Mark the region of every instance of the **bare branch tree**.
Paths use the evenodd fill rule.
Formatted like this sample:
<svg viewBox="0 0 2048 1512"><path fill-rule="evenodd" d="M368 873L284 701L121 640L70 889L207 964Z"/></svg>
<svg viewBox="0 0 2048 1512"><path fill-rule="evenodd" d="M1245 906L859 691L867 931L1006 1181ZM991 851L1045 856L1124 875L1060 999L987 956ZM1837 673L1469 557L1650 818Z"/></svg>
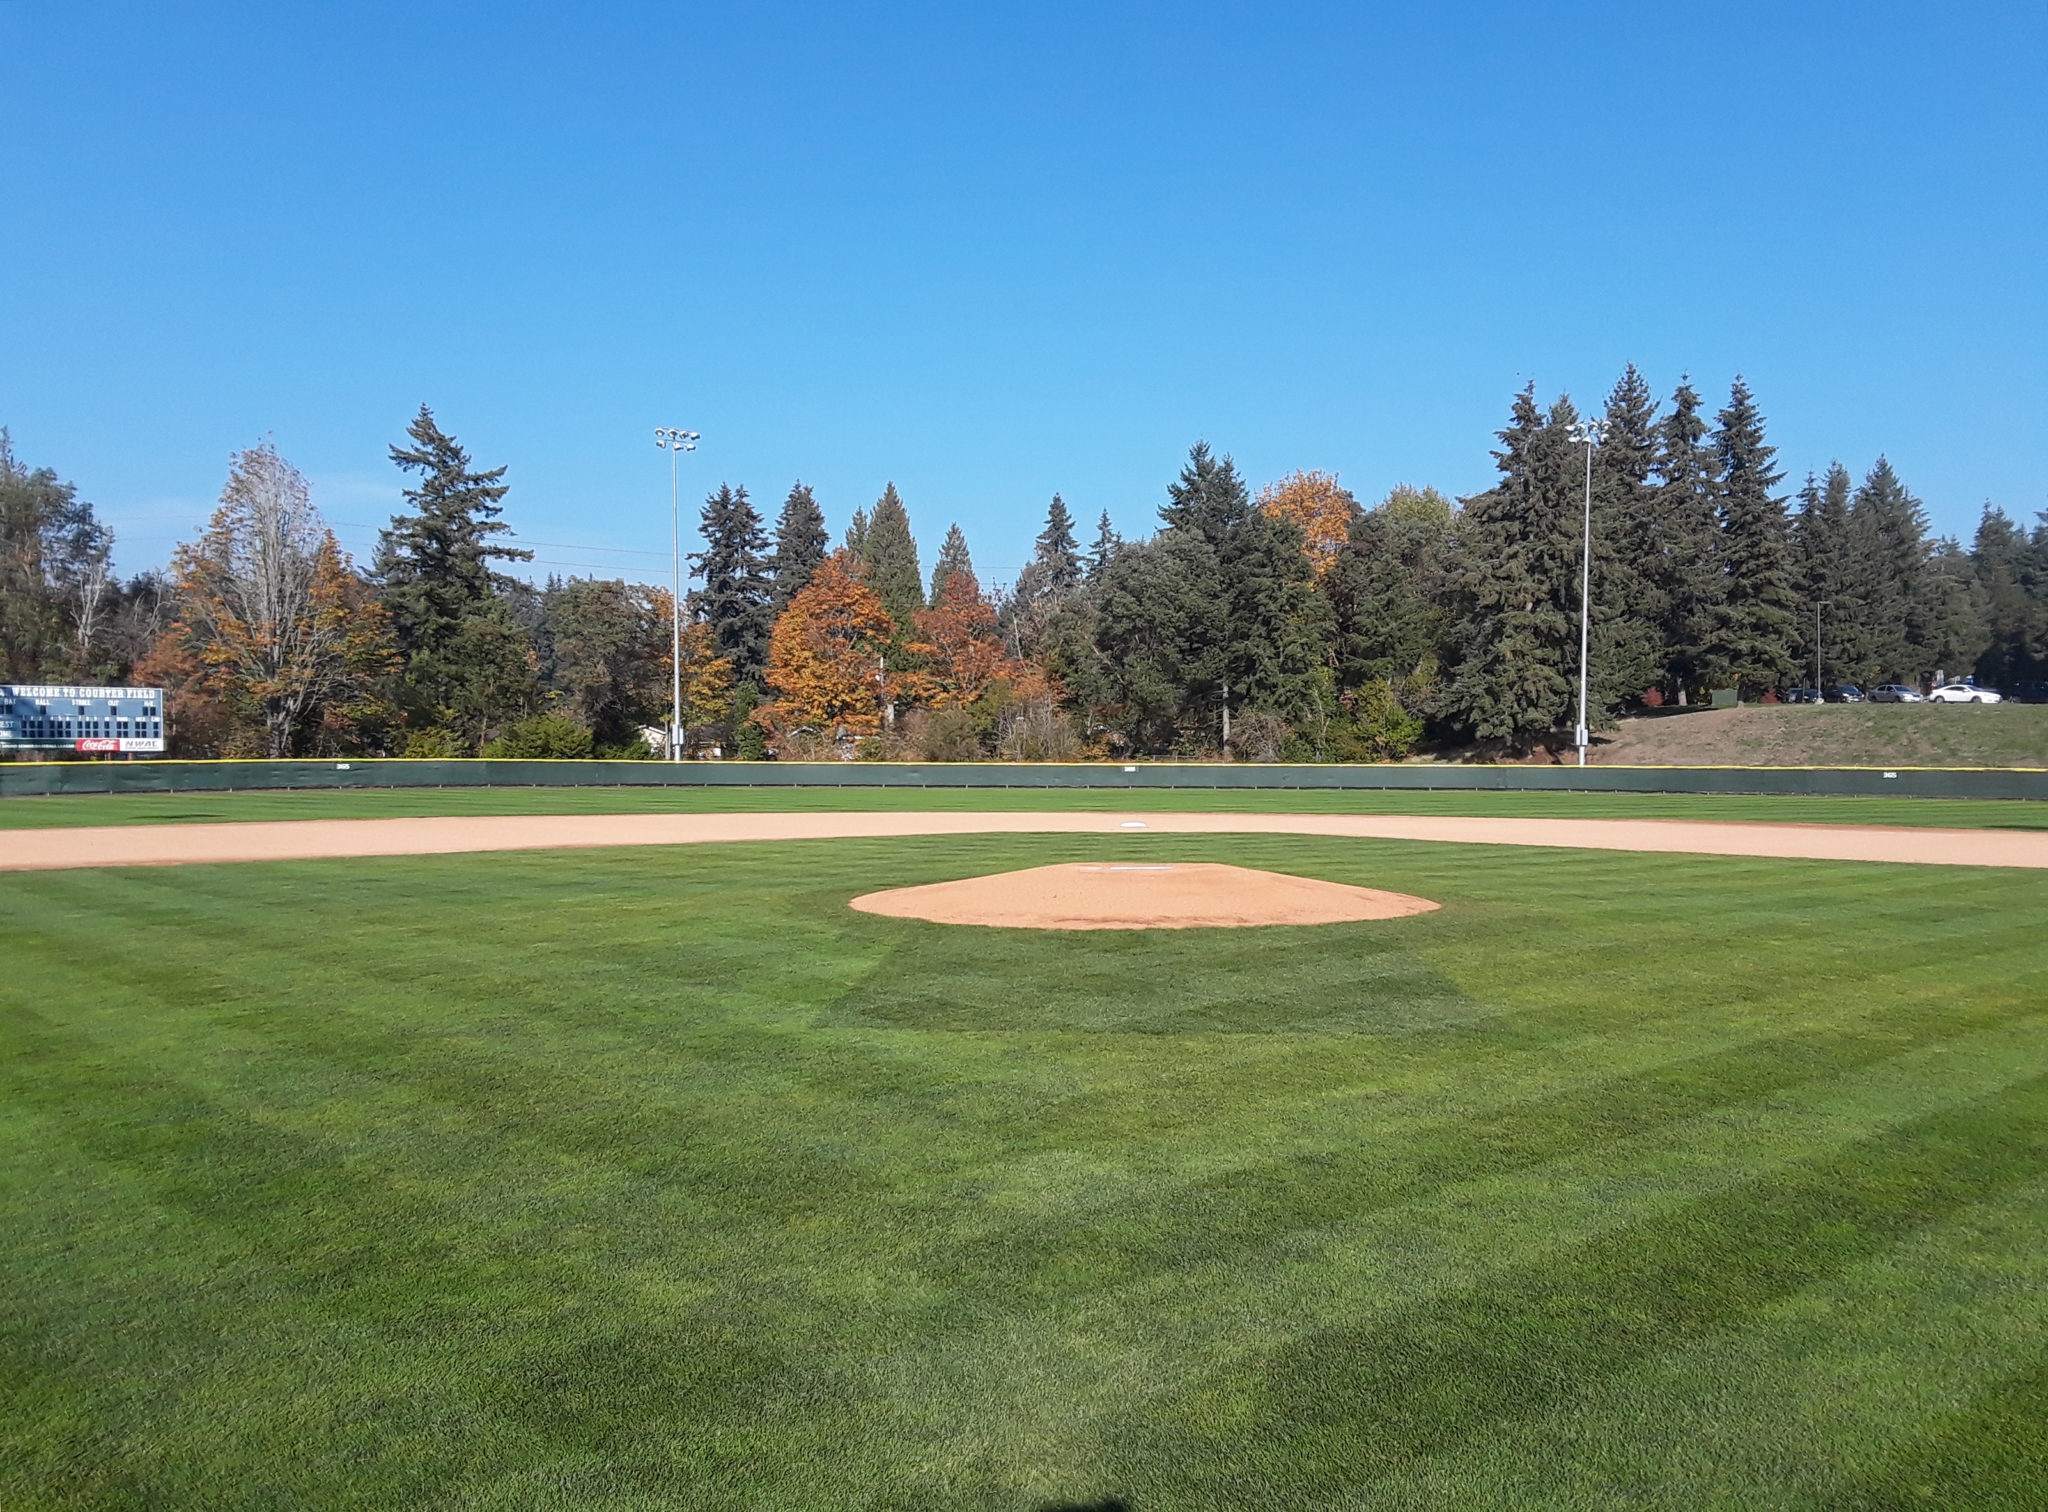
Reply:
<svg viewBox="0 0 2048 1512"><path fill-rule="evenodd" d="M108 552L102 549L92 556L78 577L73 594L74 628L74 662L80 678L90 678L94 642L108 606L109 591L112 586Z"/></svg>
<svg viewBox="0 0 2048 1512"><path fill-rule="evenodd" d="M358 673L355 639L361 631L349 591L350 578L337 544L313 507L305 477L267 443L236 455L219 507L199 541L179 549L175 562L181 624L218 693L259 713L268 755L289 755L295 731L316 707L353 689Z"/></svg>

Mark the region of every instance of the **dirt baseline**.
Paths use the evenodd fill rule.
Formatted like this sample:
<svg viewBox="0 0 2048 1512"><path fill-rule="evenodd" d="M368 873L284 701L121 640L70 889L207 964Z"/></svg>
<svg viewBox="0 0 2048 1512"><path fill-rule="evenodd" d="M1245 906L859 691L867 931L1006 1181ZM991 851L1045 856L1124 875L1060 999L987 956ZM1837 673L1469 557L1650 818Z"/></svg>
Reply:
<svg viewBox="0 0 2048 1512"><path fill-rule="evenodd" d="M636 845L989 834L1278 834L1777 858L2048 869L2048 832L1653 820L1363 815L900 812L471 816L0 830L0 871L433 854Z"/></svg>
<svg viewBox="0 0 2048 1512"><path fill-rule="evenodd" d="M1226 864L1177 862L1156 864L1081 863L1045 866L940 883L886 890L857 897L848 905L861 912L941 923L1013 928L1087 930L1311 925L1397 918L1433 910L1441 905L1419 897Z"/></svg>

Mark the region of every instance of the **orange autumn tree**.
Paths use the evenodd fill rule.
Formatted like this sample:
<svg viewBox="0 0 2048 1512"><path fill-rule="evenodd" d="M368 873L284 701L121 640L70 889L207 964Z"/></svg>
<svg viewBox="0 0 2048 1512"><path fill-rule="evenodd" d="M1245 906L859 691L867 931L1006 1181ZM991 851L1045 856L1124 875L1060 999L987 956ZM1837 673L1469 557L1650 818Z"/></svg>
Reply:
<svg viewBox="0 0 2048 1512"><path fill-rule="evenodd" d="M772 634L766 680L778 698L755 712L755 718L783 735L807 727L829 735L842 726L856 736L878 732L883 710L900 689L900 678L887 673L883 656L896 634L896 625L850 555L842 549L825 560L777 621Z"/></svg>
<svg viewBox="0 0 2048 1512"><path fill-rule="evenodd" d="M974 704L997 681L1018 685L1035 669L1010 657L1000 631L996 612L983 595L971 567L960 566L948 572L938 603L911 615L918 637L906 648L924 660L924 667L913 675L913 692L918 701L940 709Z"/></svg>
<svg viewBox="0 0 2048 1512"><path fill-rule="evenodd" d="M1302 531L1306 552L1319 578L1328 571L1348 538L1349 527L1360 510L1353 496L1341 487L1335 474L1315 470L1298 472L1260 489L1256 504L1267 514L1292 520Z"/></svg>

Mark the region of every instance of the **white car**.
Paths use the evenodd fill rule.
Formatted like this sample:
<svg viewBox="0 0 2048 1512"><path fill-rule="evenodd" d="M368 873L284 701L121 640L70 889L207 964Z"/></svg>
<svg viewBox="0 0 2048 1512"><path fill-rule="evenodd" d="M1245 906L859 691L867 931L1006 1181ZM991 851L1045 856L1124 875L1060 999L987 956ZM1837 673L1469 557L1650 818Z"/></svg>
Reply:
<svg viewBox="0 0 2048 1512"><path fill-rule="evenodd" d="M1965 683L1950 683L1936 688L1927 695L1928 702L1994 704L2002 702L2002 695L1997 691Z"/></svg>

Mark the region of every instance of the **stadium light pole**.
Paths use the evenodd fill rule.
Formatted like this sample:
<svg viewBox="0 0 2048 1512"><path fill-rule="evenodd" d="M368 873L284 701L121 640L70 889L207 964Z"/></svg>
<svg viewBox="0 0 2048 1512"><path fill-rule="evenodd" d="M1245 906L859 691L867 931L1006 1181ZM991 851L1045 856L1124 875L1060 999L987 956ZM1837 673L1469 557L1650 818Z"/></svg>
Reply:
<svg viewBox="0 0 2048 1512"><path fill-rule="evenodd" d="M678 463L680 453L695 450L701 435L693 431L670 428L656 428L654 433L657 446L667 451L671 459L673 582L672 613L672 712L668 741L671 761L680 762L684 757L680 697L681 680L680 663L680 609L681 595L679 488Z"/></svg>
<svg viewBox="0 0 2048 1512"><path fill-rule="evenodd" d="M1578 766L1586 766L1589 737L1587 725L1590 600L1590 510L1593 455L1604 434L1604 422L1588 419L1576 424L1571 432L1572 440L1585 443L1586 455L1582 551L1581 634L1578 701L1578 719L1575 734Z"/></svg>

